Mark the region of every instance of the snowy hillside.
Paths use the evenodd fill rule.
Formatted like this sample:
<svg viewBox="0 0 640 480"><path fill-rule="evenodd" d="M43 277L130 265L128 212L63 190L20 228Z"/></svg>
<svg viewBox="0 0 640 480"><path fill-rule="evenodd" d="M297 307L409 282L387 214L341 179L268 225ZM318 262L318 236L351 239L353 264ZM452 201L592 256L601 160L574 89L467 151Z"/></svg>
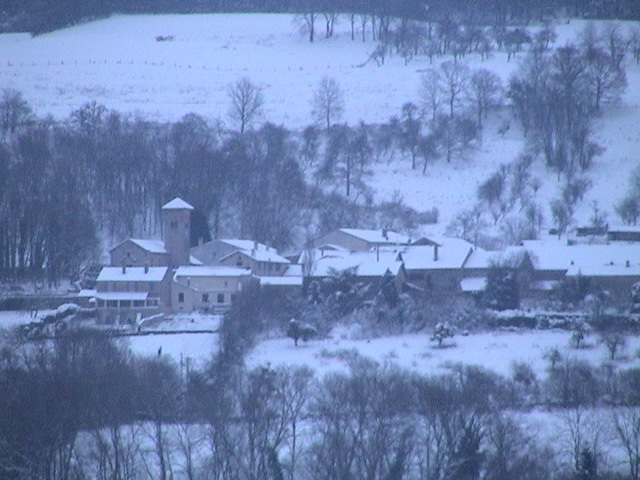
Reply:
<svg viewBox="0 0 640 480"><path fill-rule="evenodd" d="M407 64L397 55L380 67L367 59L376 45L371 41L351 40L349 23L344 19L337 25L335 36L327 40L321 37L311 45L300 32L293 16L268 14L227 14L223 15L191 15L121 16L90 23L32 38L26 34L0 34L0 87L20 90L39 116L50 114L61 120L86 102L94 101L120 111L135 113L154 120L176 120L193 111L211 120L228 121L228 84L246 76L265 89L265 119L292 129L299 129L311 123L311 98L320 79L326 75L336 78L344 91L346 103L345 120L352 126L362 120L368 123L380 123L399 113L403 102L418 101L419 76L429 65L428 57L417 57ZM457 212L472 205L477 186L500 164L510 162L520 153L524 140L514 121L510 121L510 129L502 135L497 131L508 122L509 112L505 109L489 119L482 135L482 144L463 159L454 159L450 165L441 159L428 166L426 174L411 170L409 160L376 165L373 177L368 180L380 201L399 195L412 207L421 210L437 207L440 212L440 222L433 231L440 234ZM640 67L627 59L628 88L619 106L606 106L595 128L595 139L607 149L590 173L593 185L578 210L577 221L583 223L589 219L591 201L597 200L599 207L609 213L609 222L617 222L613 207L626 191L630 170L640 162L636 155L640 139ZM483 63L477 54L464 59L472 69L481 66L496 71L505 82L523 55L508 62L505 52L496 52ZM544 181L540 194L543 206L557 194L558 185L541 161L535 164L534 174ZM585 22L571 21L556 26L559 46L571 40L584 28ZM174 37L172 41L156 41L157 36ZM631 25L621 25L625 32Z"/></svg>

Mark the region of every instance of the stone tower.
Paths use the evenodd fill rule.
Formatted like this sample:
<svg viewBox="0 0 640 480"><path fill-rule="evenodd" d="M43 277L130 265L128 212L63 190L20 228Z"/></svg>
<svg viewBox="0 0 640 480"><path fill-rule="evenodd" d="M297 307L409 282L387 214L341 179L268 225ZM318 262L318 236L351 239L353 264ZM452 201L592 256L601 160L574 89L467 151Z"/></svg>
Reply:
<svg viewBox="0 0 640 480"><path fill-rule="evenodd" d="M164 236L164 244L170 259L170 267L175 268L184 265L189 265L190 253L190 215L194 207L189 204L180 198L176 197L162 207Z"/></svg>

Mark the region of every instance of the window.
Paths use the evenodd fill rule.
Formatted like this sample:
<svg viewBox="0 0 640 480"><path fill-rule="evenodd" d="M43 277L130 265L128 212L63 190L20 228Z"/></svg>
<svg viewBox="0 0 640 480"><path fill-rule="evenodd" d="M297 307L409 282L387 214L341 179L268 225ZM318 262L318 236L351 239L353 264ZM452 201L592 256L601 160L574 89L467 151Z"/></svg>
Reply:
<svg viewBox="0 0 640 480"><path fill-rule="evenodd" d="M217 303L224 303L224 295L223 293L219 293L217 296Z"/></svg>
<svg viewBox="0 0 640 480"><path fill-rule="evenodd" d="M204 293L202 296L202 302L204 303L208 303L209 301L209 295L208 293Z"/></svg>
<svg viewBox="0 0 640 480"><path fill-rule="evenodd" d="M184 303L184 293L179 293L178 296L178 302L180 303Z"/></svg>
<svg viewBox="0 0 640 480"><path fill-rule="evenodd" d="M116 300L107 300L107 302L106 303L108 308L117 308L118 306L118 301Z"/></svg>
<svg viewBox="0 0 640 480"><path fill-rule="evenodd" d="M120 303L121 308L130 308L131 306L131 300L121 300Z"/></svg>
<svg viewBox="0 0 640 480"><path fill-rule="evenodd" d="M136 307L144 307L145 305L145 301L143 300L134 300L133 302L133 306Z"/></svg>

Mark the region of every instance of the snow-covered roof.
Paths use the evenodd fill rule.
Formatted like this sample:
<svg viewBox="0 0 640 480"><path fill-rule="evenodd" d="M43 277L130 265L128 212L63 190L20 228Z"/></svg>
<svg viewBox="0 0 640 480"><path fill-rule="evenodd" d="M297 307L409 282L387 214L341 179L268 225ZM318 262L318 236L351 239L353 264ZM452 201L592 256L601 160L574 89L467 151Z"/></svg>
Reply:
<svg viewBox="0 0 640 480"><path fill-rule="evenodd" d="M373 230L359 229L341 228L339 231L373 244L387 244L391 245L398 244L407 244L411 241L409 237L389 230ZM384 232L387 235L383 235Z"/></svg>
<svg viewBox="0 0 640 480"><path fill-rule="evenodd" d="M100 292L95 295L95 298L106 301L111 300L145 300L149 297L147 292Z"/></svg>
<svg viewBox="0 0 640 480"><path fill-rule="evenodd" d="M440 240L440 246L436 247L428 245L413 246L409 246L403 249L401 253L405 266L408 271L413 270L428 270L451 269L458 269L462 268L473 247L470 243L464 240L455 238L448 238ZM436 248L437 250L437 260L436 257Z"/></svg>
<svg viewBox="0 0 640 480"><path fill-rule="evenodd" d="M640 278L640 263L638 257L636 257L635 261L627 266L626 262L622 264L610 264L612 263L587 265L583 266L573 265L566 271L566 276L577 276L581 275L591 277L636 277Z"/></svg>
<svg viewBox="0 0 640 480"><path fill-rule="evenodd" d="M96 281L99 282L104 282L108 281L115 282L143 281L154 282L161 282L167 273L168 267L163 266L161 267L127 267L123 269L122 267L103 267Z"/></svg>
<svg viewBox="0 0 640 480"><path fill-rule="evenodd" d="M174 199L162 206L162 210L192 210L195 208L182 199L178 197L174 198Z"/></svg>
<svg viewBox="0 0 640 480"><path fill-rule="evenodd" d="M118 248L124 244L129 242L134 244L140 248L150 253L154 253L167 254L164 244L161 240L152 240L142 239L128 238L117 245L109 251L113 251Z"/></svg>
<svg viewBox="0 0 640 480"><path fill-rule="evenodd" d="M204 263L194 256L192 255L190 255L189 260L190 265L196 266L200 266L204 265Z"/></svg>
<svg viewBox="0 0 640 480"><path fill-rule="evenodd" d="M287 259L281 256L277 253L270 249L268 250L237 250L227 255L220 259L220 262L227 258L239 253L248 257L256 261L263 262L277 263L284 264L290 264L291 262Z"/></svg>
<svg viewBox="0 0 640 480"><path fill-rule="evenodd" d="M242 268L219 266L181 266L176 271L174 275L174 279L182 277L232 277L251 276L251 270Z"/></svg>
<svg viewBox="0 0 640 480"><path fill-rule="evenodd" d="M474 247L466 262L465 261L464 269L488 269L492 258L496 252L488 251L478 247Z"/></svg>
<svg viewBox="0 0 640 480"><path fill-rule="evenodd" d="M80 298L88 298L95 297L97 294L97 290L93 289L83 289L76 295Z"/></svg>
<svg viewBox="0 0 640 480"><path fill-rule="evenodd" d="M165 246L163 242L159 240L154 240L136 239L130 238L129 240L133 243L145 250L151 253L167 253Z"/></svg>
<svg viewBox="0 0 640 480"><path fill-rule="evenodd" d="M284 276L302 277L302 265L298 264L292 264L288 266L287 265L285 272L283 273L283 277Z"/></svg>
<svg viewBox="0 0 640 480"><path fill-rule="evenodd" d="M345 248L341 246L340 245L327 243L328 244L323 244L316 247L316 249L323 251L335 251L348 252L348 249Z"/></svg>
<svg viewBox="0 0 640 480"><path fill-rule="evenodd" d="M356 276L365 277L370 277L383 276L388 269L393 275L397 275L402 266L402 262L396 259L397 254L393 252L375 252L342 253L341 255L337 255L318 257L314 263L310 273L311 277L327 277L334 271L344 271L352 268Z"/></svg>
<svg viewBox="0 0 640 480"><path fill-rule="evenodd" d="M253 249L258 250L272 250L278 252L276 250L256 241L252 240L244 239L220 239L217 241L227 244L236 248L240 250L249 250L249 251Z"/></svg>
<svg viewBox="0 0 640 480"><path fill-rule="evenodd" d="M517 263L522 259L526 251L523 247L514 247L512 246L500 251L488 251L478 247L475 247L464 265L465 270L476 269L486 269L490 268L492 264L501 264L506 263L511 265L512 262Z"/></svg>
<svg viewBox="0 0 640 480"><path fill-rule="evenodd" d="M522 244L527 251L535 268L539 270L567 270L572 267L585 269L612 263L616 265L625 265L627 261L636 264L640 256L640 247L636 244L621 243L599 244L582 244L568 245L564 242L551 240L542 241L526 241Z"/></svg>
<svg viewBox="0 0 640 480"><path fill-rule="evenodd" d="M471 277L469 278L463 278L460 282L461 291L471 293L484 291L486 289L487 281L487 277Z"/></svg>
<svg viewBox="0 0 640 480"><path fill-rule="evenodd" d="M303 281L302 276L267 276L265 277L258 277L260 282L260 286L302 286Z"/></svg>

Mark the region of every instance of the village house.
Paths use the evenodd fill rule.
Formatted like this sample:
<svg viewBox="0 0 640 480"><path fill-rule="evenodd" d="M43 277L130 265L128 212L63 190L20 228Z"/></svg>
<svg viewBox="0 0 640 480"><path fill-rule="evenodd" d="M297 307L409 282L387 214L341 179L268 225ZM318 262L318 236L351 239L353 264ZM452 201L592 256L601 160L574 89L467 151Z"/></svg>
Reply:
<svg viewBox="0 0 640 480"><path fill-rule="evenodd" d="M371 285L374 291L384 276L388 272L393 276L398 293L403 291L406 279L406 274L402 261L398 260L396 252L375 250L367 252L349 252L345 250L333 250L309 249L302 253L299 261L303 267L307 281L321 280L343 272L348 271L353 274L356 282Z"/></svg>
<svg viewBox="0 0 640 480"><path fill-rule="evenodd" d="M473 250L473 246L465 240L454 238L440 238L436 240L423 238L411 245L402 248L399 252L397 258L404 263L408 281L412 286L429 291L458 291L463 275L463 268Z"/></svg>
<svg viewBox="0 0 640 480"><path fill-rule="evenodd" d="M466 261L462 271L462 279L460 283L460 289L463 293L473 295L477 297L485 291L489 272L492 267L506 267L514 269L518 286L520 298L531 297L536 291L532 290L533 266L527 251L522 247L509 247L500 251L488 251L475 246Z"/></svg>
<svg viewBox="0 0 640 480"><path fill-rule="evenodd" d="M110 265L115 266L125 266L129 267L140 266L165 266L169 265L169 255L163 242L159 240L147 240L130 238L125 240L115 247L110 250Z"/></svg>
<svg viewBox="0 0 640 480"><path fill-rule="evenodd" d="M141 318L148 317L160 313L168 313L171 305L171 271L167 266L141 267L104 267L98 276L96 282L96 290L93 294L100 321L104 323L133 323Z"/></svg>
<svg viewBox="0 0 640 480"><path fill-rule="evenodd" d="M178 268L173 276L172 303L174 312L189 312L202 309L210 311L222 311L231 306L237 294L241 292L250 282L255 281L251 271L243 268L212 266L183 266Z"/></svg>
<svg viewBox="0 0 640 480"><path fill-rule="evenodd" d="M250 269L255 276L262 277L276 277L285 275L292 264L289 260L280 255L276 249L255 241L239 239L217 239L191 248L191 255L205 265L217 265Z"/></svg>
<svg viewBox="0 0 640 480"><path fill-rule="evenodd" d="M635 281L640 281L640 276L634 278L633 267L640 263L640 246L636 243L629 243L619 242L603 244L573 244L553 238L528 241L523 242L523 246L530 257L534 269L533 274L534 287L546 290L550 290L565 278L570 271L575 275L579 270L585 278L596 274L605 265L623 267L623 269L610 269L608 276L618 276L627 278L622 284ZM608 280L614 285L618 283L613 277Z"/></svg>

